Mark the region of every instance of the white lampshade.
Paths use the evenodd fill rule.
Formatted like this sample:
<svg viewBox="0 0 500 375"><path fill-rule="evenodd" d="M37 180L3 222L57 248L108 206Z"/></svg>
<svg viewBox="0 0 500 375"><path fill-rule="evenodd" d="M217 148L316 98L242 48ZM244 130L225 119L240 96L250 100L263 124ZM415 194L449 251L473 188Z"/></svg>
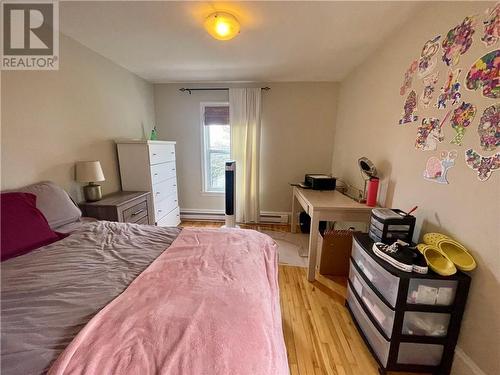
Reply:
<svg viewBox="0 0 500 375"><path fill-rule="evenodd" d="M100 161L80 161L76 163L76 181L81 182L91 182L104 181L105 179L101 166Z"/></svg>

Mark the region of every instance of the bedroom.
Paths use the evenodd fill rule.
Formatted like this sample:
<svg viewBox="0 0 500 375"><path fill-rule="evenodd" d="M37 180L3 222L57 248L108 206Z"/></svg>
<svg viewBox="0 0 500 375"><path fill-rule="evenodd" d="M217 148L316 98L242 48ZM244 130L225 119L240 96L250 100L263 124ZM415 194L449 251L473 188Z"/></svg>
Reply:
<svg viewBox="0 0 500 375"><path fill-rule="evenodd" d="M301 267L274 263L285 253L282 238L294 237L293 183L303 181L305 173L323 173L362 190L364 182L357 160L366 156L379 171L378 206L406 210L418 205L412 242L421 243L426 233L445 233L470 251L478 268L462 273L472 280L458 334L438 373L491 375L500 373L500 298L498 294L500 265L498 155L498 114L487 121L488 108L498 108L498 57L494 60L493 79L475 85L467 77L475 63L498 49L499 15L495 2L355 2L191 2L59 1L50 11L58 32L49 27L56 64L49 69L20 70L24 55L2 50L1 111L2 260L5 241L31 240L17 205L9 206L3 195L21 191L35 193L39 220L49 220L43 229L55 241L61 223L79 223L66 238L2 262L2 373L9 374L53 373L135 373L131 368L154 373L275 374L376 374L381 364L377 345L365 342L345 304L348 282L334 282L318 274L310 256ZM158 192L133 185L150 166L123 162L119 142L152 138L174 142L174 164L178 202L167 209L178 228L129 224L101 222L86 222L63 190L88 213L89 207L103 207L106 196L123 190ZM136 310L126 321L147 315L138 302L122 301L139 284L139 297L152 298L151 307L176 315L143 290L144 269L157 257L171 273L163 272L169 295L193 321L176 319L160 328L174 331L196 327L200 332L168 339L161 354L140 344L132 352L149 359L126 370L105 359L109 345L95 345L91 351L80 330L99 343L115 342L110 334L97 337L89 320L127 335L127 329L103 313ZM236 220L245 230L230 233L253 237L236 249L254 255L242 263L230 258L232 269L223 269L217 251L230 251L223 245L237 240L218 228L225 218L224 176L208 162L212 151L236 159ZM22 8L8 25L2 17L2 34L17 35L10 43L24 46L24 40L48 37L37 31L37 19L28 25L18 20ZM240 28L231 40L215 40L213 24L205 24L215 12L230 13ZM242 128L252 134L250 145L235 124L238 95L253 95L254 118ZM222 115L231 132L213 133L204 108L230 107ZM188 286L205 279L211 270L219 277L217 287L200 289L205 304L183 302L182 295L194 302L198 296ZM426 119L439 119L444 126L422 149L416 141ZM98 161L105 181L78 179L74 169L94 166L85 173L101 172L95 164L76 164L83 161ZM104 198L86 205L83 187L90 181L100 184ZM194 309L200 314L212 314L213 337L234 346L220 351ZM438 50L429 56L428 75L413 64L423 58L425 44ZM455 28L464 33L455 46L443 43ZM468 148L479 154L480 166L466 164ZM473 103L474 116L459 116L462 103ZM217 136L227 147L212 150L209 135ZM251 279L248 301L236 290ZM193 246L195 236L204 236L208 251ZM64 297L52 299L50 286L61 285ZM480 126L496 120L496 132L485 134ZM32 194L10 195L30 207ZM439 170L433 178L423 179L431 162ZM68 319L68 305L77 311L80 320ZM144 340L137 326L129 340ZM101 258L98 248L109 245L109 256ZM163 367L151 357L157 354L167 359ZM277 277L279 286L265 276L264 269ZM124 213L132 198L120 197ZM261 265L251 278L251 261ZM80 283L76 295L67 280ZM80 270L74 276L63 260ZM309 262L316 280L308 282ZM134 197L154 206L153 198ZM175 258L183 246L188 248L183 257ZM151 249L148 253L135 254L139 247ZM54 316L72 327L55 324ZM108 268L118 277L105 278ZM91 366L111 366L104 372ZM88 259L77 250L89 249ZM133 174L127 183L125 167ZM59 187L38 183L50 180ZM184 91L180 88L219 90ZM155 216L143 219L153 225ZM20 232L6 234L12 226ZM121 264L118 250L126 254ZM279 319L269 311L281 311ZM446 108L437 107L442 97ZM311 232L318 231L312 219ZM141 273L137 283L128 286Z"/></svg>

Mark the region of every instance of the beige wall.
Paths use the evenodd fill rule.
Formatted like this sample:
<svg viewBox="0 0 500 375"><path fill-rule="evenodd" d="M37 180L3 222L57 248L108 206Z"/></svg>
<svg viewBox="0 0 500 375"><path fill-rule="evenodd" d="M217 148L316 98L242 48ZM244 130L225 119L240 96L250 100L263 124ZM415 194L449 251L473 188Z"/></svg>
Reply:
<svg viewBox="0 0 500 375"><path fill-rule="evenodd" d="M82 196L79 187L73 180L75 160L100 160L107 180L101 184L105 193L119 190L120 184L116 153L113 139L121 137L142 137L141 123L150 128L154 118L153 89L152 85L71 39L61 35L60 44L60 71L3 71L1 79L2 111L1 120L2 135L1 150L1 189L9 189L46 179L53 180L67 190L78 200Z"/></svg>
<svg viewBox="0 0 500 375"><path fill-rule="evenodd" d="M404 100L399 93L404 73L412 59L417 58L425 41L439 34L443 34L462 21L465 16L475 14L482 16L485 9L493 3L466 2L454 3L434 3L424 7L414 18L398 31L369 59L356 69L342 82L339 97L333 160L333 173L346 178L353 184L361 186L362 182L356 162L360 156L368 156L381 172L386 205L408 210L415 205L420 206L416 214L421 232L438 231L453 236L471 250L478 262L478 269L472 273L472 287L458 345L466 355L456 356L453 375L480 374L480 370L467 363L469 356L484 373L491 375L500 374L500 239L499 235L500 181L500 172L494 172L487 182L479 182L474 171L465 166L464 151L469 145L487 156L493 153L480 150L477 128L480 117L485 107L493 104L495 100L482 98L480 94L462 89L463 99L476 105L478 109L474 122L467 130L464 146L454 146L449 143L455 133L449 124L445 125L445 141L438 146L438 151L418 151L414 147L417 128L416 123L404 126L398 126ZM448 172L450 185L442 185L424 180L422 176L427 158L445 150L456 149L459 155L455 167ZM487 48L481 43L482 21L480 17L472 48L461 59L459 66L463 69L460 80L463 84L469 66L478 58L494 48ZM432 108L418 111L419 118L430 116L442 118L447 111ZM445 63L439 62L440 77L437 89L441 87L446 75ZM413 86L419 96L422 91L422 81L416 78Z"/></svg>
<svg viewBox="0 0 500 375"><path fill-rule="evenodd" d="M265 85L270 86L272 90L262 92L261 190L261 207L262 211L287 212L291 211L291 191L289 183L302 180L306 172L326 173L330 171L335 116L337 93L337 83L273 83L271 84L251 84L259 86ZM223 196L205 195L201 192L201 147L200 102L209 101L228 101L228 93L224 91L201 91L190 94L178 92L181 86L195 87L191 84L156 84L155 89L155 104L157 123L160 139L177 140L177 163L179 183L179 196L181 208L222 210L224 207Z"/></svg>

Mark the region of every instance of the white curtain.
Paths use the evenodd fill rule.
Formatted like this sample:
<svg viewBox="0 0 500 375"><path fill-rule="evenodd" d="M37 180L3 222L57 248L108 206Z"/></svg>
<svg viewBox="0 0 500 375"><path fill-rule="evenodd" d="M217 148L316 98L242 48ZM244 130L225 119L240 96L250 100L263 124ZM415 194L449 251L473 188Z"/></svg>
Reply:
<svg viewBox="0 0 500 375"><path fill-rule="evenodd" d="M236 162L236 220L239 222L258 222L260 215L259 189L260 159L261 115L261 88L230 88L229 91L232 157Z"/></svg>

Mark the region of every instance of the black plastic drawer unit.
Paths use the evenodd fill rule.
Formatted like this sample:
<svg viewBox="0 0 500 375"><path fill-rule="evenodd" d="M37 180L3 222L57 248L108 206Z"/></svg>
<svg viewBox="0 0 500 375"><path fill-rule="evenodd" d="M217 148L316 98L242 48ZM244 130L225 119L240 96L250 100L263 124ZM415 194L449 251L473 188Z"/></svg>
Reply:
<svg viewBox="0 0 500 375"><path fill-rule="evenodd" d="M367 234L355 234L352 249L346 306L349 310L360 333L380 366L380 372L384 374L388 371L424 372L442 375L450 374L453 357L470 284L470 277L460 271L449 277L440 276L429 270L428 274L409 273L400 271L377 257L372 250L373 242Z"/></svg>

